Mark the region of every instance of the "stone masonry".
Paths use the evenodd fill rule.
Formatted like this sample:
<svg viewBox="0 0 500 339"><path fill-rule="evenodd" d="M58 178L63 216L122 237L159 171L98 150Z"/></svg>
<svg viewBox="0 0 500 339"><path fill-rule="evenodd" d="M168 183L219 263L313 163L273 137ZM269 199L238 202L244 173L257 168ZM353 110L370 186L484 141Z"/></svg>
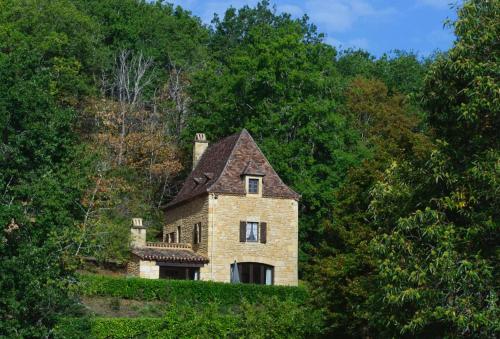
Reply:
<svg viewBox="0 0 500 339"><path fill-rule="evenodd" d="M234 261L241 262L256 262L274 266L274 284L279 285L298 285L298 274L297 270L298 260L298 206L297 201L290 199L282 199L241 196L219 195L216 199L213 194L209 200L209 221L214 224L210 231L213 235L213 241L209 249L208 257L210 261L200 279L230 282L230 266ZM239 242L239 221L267 222L267 242L263 244L259 242L254 243L246 242Z"/></svg>
<svg viewBox="0 0 500 339"><path fill-rule="evenodd" d="M274 267L273 283L277 285L298 285L298 202L300 196L286 185L274 170L247 130L242 131L226 138L209 147L203 133L198 133L195 138L193 153L193 170L186 180L181 190L171 202L165 206L166 223L164 227L163 241L176 241L182 243L192 244L192 250L206 261L200 269L200 279L224 282L230 282L231 263L258 263ZM265 241L258 234L259 242L246 242L243 231L248 222L259 224L257 232L261 232L264 226L266 231ZM201 240L199 244L194 244L194 230L197 223L201 223ZM153 276L158 273L152 268L142 269L143 264L141 260L141 275ZM250 179L254 188L249 189ZM172 233L176 237L168 237ZM180 228L180 240L178 236Z"/></svg>
<svg viewBox="0 0 500 339"><path fill-rule="evenodd" d="M198 222L202 222L202 237L200 246L193 245L193 250L204 255L209 259L209 263L200 269L200 279L229 282L230 278L230 266L234 261L241 262L256 262L274 266L274 283L278 285L297 285L298 274L297 270L298 252L298 206L297 201L290 199L265 198L258 196L244 196L218 195L212 194L208 196L203 196L166 212L167 224L164 229L165 234L177 231L177 226L181 226L181 242L192 243L193 226ZM259 243L239 243L239 221L267 222L267 240L265 244Z"/></svg>
<svg viewBox="0 0 500 339"><path fill-rule="evenodd" d="M140 269L139 273L139 277L143 278L152 279L158 279L159 277L159 267L156 263L155 261L144 260L140 260L139 263Z"/></svg>
<svg viewBox="0 0 500 339"><path fill-rule="evenodd" d="M177 227L181 226L181 237L180 242L192 244L192 250L207 257L208 250L208 200L207 196L203 196L181 205L175 209L170 210L166 214L166 224L164 227L164 241L166 241L166 235L172 232L177 232ZM194 225L197 223L201 223L201 244L193 244L193 237Z"/></svg>

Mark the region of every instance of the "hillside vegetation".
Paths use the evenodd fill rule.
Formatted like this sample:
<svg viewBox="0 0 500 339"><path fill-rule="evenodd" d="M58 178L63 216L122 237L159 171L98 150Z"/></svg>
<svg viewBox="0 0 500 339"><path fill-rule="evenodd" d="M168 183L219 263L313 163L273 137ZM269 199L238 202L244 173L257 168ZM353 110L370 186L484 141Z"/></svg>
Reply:
<svg viewBox="0 0 500 339"><path fill-rule="evenodd" d="M151 280L139 278L110 277L86 274L79 276L78 293L83 296L83 314L79 317L68 317L60 318L54 332L55 337L66 338L120 338L143 337L153 338L164 337L269 337L278 338L285 337L297 338L318 336L321 332L323 318L321 312L306 306L308 295L304 287L297 287L230 284L198 281L183 281Z"/></svg>
<svg viewBox="0 0 500 339"><path fill-rule="evenodd" d="M252 7L230 8L208 26L186 10L166 3L135 0L2 0L0 8L0 337L51 337L62 316L74 325L73 334L83 325L90 331L120 331L130 322L139 331L109 336L174 336L184 333L194 336L280 336L288 331L299 336L350 337L494 337L499 333L498 282L500 131L499 44L500 0L466 0L457 7L457 20L449 24L457 38L450 51L427 58L399 50L376 58L363 50L337 50L324 42L324 36L306 16L298 19L277 11L265 0ZM151 239L159 233L164 219L159 207L173 198L189 170L193 133L203 131L211 142L244 128L248 129L284 182L301 194L299 229L299 273L310 293L303 305L281 299L282 290L253 288L273 294L261 306L233 299L238 287L214 285L208 289L237 305L234 309L210 300L199 311L176 301L168 306L163 317L130 321L80 317L77 269L83 256L121 263L128 259L130 217L143 217ZM181 288L187 298L204 295L196 284ZM168 287L180 293L173 281Z"/></svg>

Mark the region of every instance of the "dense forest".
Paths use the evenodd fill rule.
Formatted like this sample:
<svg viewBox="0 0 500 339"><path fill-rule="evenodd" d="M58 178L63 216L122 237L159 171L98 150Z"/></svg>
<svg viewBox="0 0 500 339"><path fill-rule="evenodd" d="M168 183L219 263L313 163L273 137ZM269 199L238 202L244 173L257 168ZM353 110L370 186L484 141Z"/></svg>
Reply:
<svg viewBox="0 0 500 339"><path fill-rule="evenodd" d="M143 216L153 238L160 231L163 218L160 207L174 197L190 168L192 140L195 132L205 132L210 142L247 128L284 181L300 194L300 278L311 292L310 306L321 314L322 337L495 337L500 331L498 308L500 197L500 43L500 0L467 0L457 10L457 20L449 23L457 37L451 50L424 59L413 53L397 50L377 58L362 50L337 50L324 42L324 36L306 16L299 19L277 11L265 0L253 7L231 8L207 26L188 11L163 2L131 0L1 0L0 9L0 337L49 337L58 317L76 309L75 272L84 256L121 263L127 260L130 217Z"/></svg>

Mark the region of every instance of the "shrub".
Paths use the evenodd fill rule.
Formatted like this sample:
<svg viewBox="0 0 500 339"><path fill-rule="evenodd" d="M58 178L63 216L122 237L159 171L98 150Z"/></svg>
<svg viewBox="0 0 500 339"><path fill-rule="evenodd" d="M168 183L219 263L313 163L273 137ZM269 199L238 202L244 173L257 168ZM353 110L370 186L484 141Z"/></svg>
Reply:
<svg viewBox="0 0 500 339"><path fill-rule="evenodd" d="M124 338L147 337L157 337L159 333L160 329L164 322L162 318L67 318L61 320L54 330L54 338L76 339L83 338Z"/></svg>
<svg viewBox="0 0 500 339"><path fill-rule="evenodd" d="M91 331L92 325L92 319L87 317L84 318L61 318L53 330L54 336L55 338L59 338L84 339L88 338Z"/></svg>
<svg viewBox="0 0 500 339"><path fill-rule="evenodd" d="M184 304L172 305L163 318L97 318L63 319L55 329L55 338L132 338L136 337L147 338L223 338L232 337L271 338L301 338L305 337L312 338L321 335L322 321L322 316L320 312L298 304L290 300L282 301L274 297L260 305L253 304L243 301L242 306L230 309L222 307L220 303L211 302L204 305L192 305Z"/></svg>
<svg viewBox="0 0 500 339"><path fill-rule="evenodd" d="M129 299L145 300L146 301L157 300L169 302L195 304L211 302L215 301L228 306L240 304L244 299L251 303L260 303L275 296L281 300L289 300L299 303L304 303L307 299L307 293L304 287L274 286L269 286L245 284L230 284L214 282L199 281L153 280L140 278L112 277L89 274L79 275L81 294L88 296L108 296Z"/></svg>

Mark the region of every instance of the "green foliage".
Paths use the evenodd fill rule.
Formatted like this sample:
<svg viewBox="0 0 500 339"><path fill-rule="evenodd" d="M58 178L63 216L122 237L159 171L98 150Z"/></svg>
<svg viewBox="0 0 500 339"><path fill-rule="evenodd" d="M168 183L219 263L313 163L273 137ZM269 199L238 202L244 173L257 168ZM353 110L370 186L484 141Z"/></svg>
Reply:
<svg viewBox="0 0 500 339"><path fill-rule="evenodd" d="M456 43L447 55L437 59L430 69L426 79L425 90L426 106L429 112L429 121L435 129L438 138L445 140L448 144L447 154L451 156L453 161L465 161L470 162L475 155L490 148L498 149L499 145L498 131L500 127L500 119L498 113L500 105L500 95L498 89L498 77L500 70L498 41L497 37L500 33L498 22L500 5L498 0L481 2L477 1L467 1L458 12L459 18L453 25L457 39Z"/></svg>
<svg viewBox="0 0 500 339"><path fill-rule="evenodd" d="M453 337L465 336L480 337L494 337L498 332L498 229L500 225L499 174L500 145L496 135L500 125L500 110L498 74L500 70L498 42L500 1L468 1L458 11L458 19L454 24L457 41L448 54L437 60L431 68L426 80L425 96L429 113L429 122L438 137L437 147L424 166L408 161L395 163L374 188L370 206L376 226L387 231L374 239L371 244L378 271L378 288L373 296L373 325L386 335L402 335Z"/></svg>
<svg viewBox="0 0 500 339"><path fill-rule="evenodd" d="M150 2L130 0L121 1L113 0L104 2L96 0L73 0L76 6L93 18L99 25L103 43L112 54L121 49L141 51L146 55L152 57L162 65L166 65L171 61L188 65L194 65L201 59L204 52L204 43L209 35L202 26L198 18L191 16L189 12L162 1Z"/></svg>
<svg viewBox="0 0 500 339"><path fill-rule="evenodd" d="M82 216L79 201L88 182L88 165L90 161L73 130L75 107L81 97L92 92L88 74L94 68L93 55L95 45L94 26L91 19L81 13L67 1L0 1L0 133L0 258L0 291L0 337L45 337L59 314L70 312L73 301L70 294L71 278L67 254L72 246L71 237L76 223Z"/></svg>
<svg viewBox="0 0 500 339"><path fill-rule="evenodd" d="M190 146L194 132L205 131L210 140L217 140L244 128L248 129L273 166L285 182L302 195L300 217L300 240L303 260L320 241L322 236L321 221L328 216L335 201L333 191L342 181L349 167L358 162L364 153L359 141L359 135L350 127L349 120L341 112L340 92L342 83L334 64L336 52L332 47L322 42L322 37L305 18L295 20L285 14L277 15L264 0L254 8L244 7L239 10L229 9L223 19L215 18L214 31L210 38L210 53L213 57L206 67L195 74L191 88L193 116L185 133L185 145Z"/></svg>
<svg viewBox="0 0 500 339"><path fill-rule="evenodd" d="M415 54L397 51L377 59L362 51L346 51L338 55L306 17L299 19L275 12L266 1L238 10L231 8L208 29L187 11L159 1L7 0L0 2L0 302L0 337L47 337L60 314L72 315L74 254L94 254L101 259L127 259L129 216L138 214L159 225L158 204L176 192L169 178L179 170L175 145L182 130L186 147L194 132L206 132L212 141L247 127L284 181L302 194L300 229L301 262L308 272L317 309L326 309L327 335L358 337L494 337L498 331L498 252L500 147L497 135L500 129L499 50L500 1L467 0L458 11L458 20L453 25L457 38L454 48L432 60L419 59ZM310 298L303 288L296 288L80 276L84 294L166 301L173 305L163 319L65 319L57 329L62 337L178 336L307 337L320 335L323 315L300 305ZM128 164L112 168L97 148L89 149L90 135L99 135L111 143L119 141L112 78L118 52L126 50L154 61L147 73L153 79L143 91L143 105L128 116L130 126L140 121L159 129L130 129L128 145L135 150ZM144 156L153 144L162 149L164 162L146 168ZM84 111L95 109L95 116L80 114ZM159 189L159 200L150 204Z"/></svg>
<svg viewBox="0 0 500 339"><path fill-rule="evenodd" d="M159 206L174 193L171 181L181 167L177 159L179 153L175 147L177 135L184 124L185 117L175 116L177 106L183 107L184 93L191 73L206 58L208 31L197 18L181 8L162 1L153 2L132 0L90 1L72 0L73 5L93 20L97 45L95 52L96 69L86 72L95 79L93 84L98 90L82 104L83 108L78 120L78 129L91 150L99 160L94 169L95 175L82 204L87 216L76 237L79 244L78 255L95 257L100 261L109 260L123 262L128 259L130 218L141 216L149 228L148 237L160 232L163 216ZM135 82L140 62L149 64L139 86ZM118 85L119 69L126 70L129 88L124 92L124 84ZM126 55L125 62L120 63L121 55ZM118 95L133 92L134 96ZM177 86L174 94L171 86ZM141 87L140 94L134 91Z"/></svg>
<svg viewBox="0 0 500 339"><path fill-rule="evenodd" d="M170 308L163 318L70 318L62 319L55 331L55 338L84 338L90 335L95 338L129 338L133 337L162 338L200 338L213 337L217 338L236 337L269 338L281 338L286 337L293 338L316 337L321 334L321 314L306 307L289 300L280 300L275 296L259 305L256 305L243 301L240 307L229 310L222 308L220 304L212 302L202 305L177 305Z"/></svg>
<svg viewBox="0 0 500 339"><path fill-rule="evenodd" d="M195 281L161 280L153 280L138 278L111 277L86 274L79 275L81 294L88 296L110 296L128 299L149 300L158 300L177 303L197 304L216 301L224 305L237 305L244 299L257 303L274 296L278 297L282 300L289 299L301 304L307 300L307 293L304 287L270 286L247 284L229 284L213 282Z"/></svg>
<svg viewBox="0 0 500 339"><path fill-rule="evenodd" d="M418 119L412 114L407 102L401 94L390 94L386 85L378 80L371 80L360 77L354 77L348 86L346 92L346 110L356 125L366 143L370 145L373 155L358 166L350 169L345 181L336 192L336 204L333 210L334 216L332 222L326 224L323 241L316 251L315 265L309 268L308 277L313 288L313 299L318 307L326 307L330 334L342 335L363 336L370 334L367 316L371 312L367 307L368 300L375 290L373 255L368 251L368 243L377 233L377 227L370 223L371 213L368 208L372 198L370 192L376 182L382 178L384 172L393 159L424 159L430 144L427 136L415 130L419 123Z"/></svg>
<svg viewBox="0 0 500 339"><path fill-rule="evenodd" d="M337 62L337 67L340 73L345 77L349 79L357 76L361 76L366 78L377 79L383 81L391 93L400 93L408 95L414 95L420 92L424 84L424 78L431 62L429 59L419 59L417 54L398 50L383 56L377 59L365 51L359 50L347 50L340 53Z"/></svg>
<svg viewBox="0 0 500 339"><path fill-rule="evenodd" d="M173 66L177 66L183 69L194 69L206 58L206 45L208 37L208 32L202 25L199 19L193 16L187 11L162 1L151 2L132 0L114 0L108 1L90 0L71 0L79 9L94 19L97 24L101 45L99 49L99 56L102 69L107 72L112 66L119 51L126 50L140 52L146 57L151 57L155 63L153 81L151 85L146 88L146 97L151 98L155 90L164 86L168 76L167 69Z"/></svg>

